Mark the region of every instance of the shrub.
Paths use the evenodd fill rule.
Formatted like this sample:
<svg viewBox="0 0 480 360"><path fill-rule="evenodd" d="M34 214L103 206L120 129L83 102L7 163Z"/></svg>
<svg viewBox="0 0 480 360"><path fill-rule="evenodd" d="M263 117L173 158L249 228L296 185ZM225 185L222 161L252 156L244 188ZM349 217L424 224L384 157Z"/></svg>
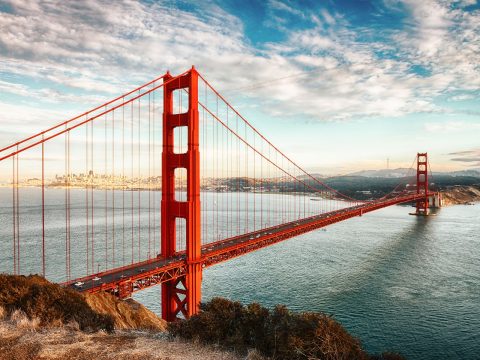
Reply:
<svg viewBox="0 0 480 360"><path fill-rule="evenodd" d="M204 343L217 344L225 348L245 353L252 348L256 349L261 355L278 359L350 359L361 360L373 359L362 348L359 341L353 337L337 322L333 318L322 313L307 312L303 313L293 313L284 306L278 305L271 311L256 303L245 306L239 303L220 298L214 298L209 302L201 305L201 312L187 320L180 321L169 324L169 330L175 336ZM400 357L396 358L391 354L384 354L381 359L386 360L403 359Z"/></svg>
<svg viewBox="0 0 480 360"><path fill-rule="evenodd" d="M17 310L23 311L30 321L38 318L39 326L52 326L60 324L66 324L70 322L76 322L81 330L86 331L93 331L102 330L113 331L113 320L110 316L99 314L91 309L86 302L83 296L75 291L49 282L43 278L36 275L24 276L19 276L0 274L0 307L3 307L7 315L11 316Z"/></svg>

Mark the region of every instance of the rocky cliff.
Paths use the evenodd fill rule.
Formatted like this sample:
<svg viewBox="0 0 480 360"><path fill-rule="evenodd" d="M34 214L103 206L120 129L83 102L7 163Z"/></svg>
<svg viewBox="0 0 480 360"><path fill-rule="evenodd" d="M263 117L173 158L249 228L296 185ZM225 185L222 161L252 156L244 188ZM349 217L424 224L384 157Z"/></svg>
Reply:
<svg viewBox="0 0 480 360"><path fill-rule="evenodd" d="M454 186L441 190L443 202L444 206L459 204L472 204L476 202L480 202L480 185L474 185L470 186Z"/></svg>

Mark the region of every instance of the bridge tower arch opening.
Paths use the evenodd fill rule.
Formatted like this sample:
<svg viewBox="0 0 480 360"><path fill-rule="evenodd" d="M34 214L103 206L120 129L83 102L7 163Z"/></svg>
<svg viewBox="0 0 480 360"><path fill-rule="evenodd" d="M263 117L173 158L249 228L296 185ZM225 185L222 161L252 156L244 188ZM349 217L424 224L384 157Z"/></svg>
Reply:
<svg viewBox="0 0 480 360"><path fill-rule="evenodd" d="M200 182L199 124L198 105L198 73L194 67L187 73L173 78L168 72L164 79L163 149L162 154L162 189L161 212L161 254L165 259L177 254L176 243L176 222L178 218L185 219L186 225L186 274L162 284L162 317L167 321L175 321L181 313L184 317L188 317L198 312L201 295L202 268L201 259ZM187 187L186 201L175 200L175 170L180 168L186 169ZM175 129L181 127L187 128L188 143L186 153L175 153L174 148L174 137ZM188 95L188 111L181 113L177 113L174 108L173 99L176 90L185 91Z"/></svg>

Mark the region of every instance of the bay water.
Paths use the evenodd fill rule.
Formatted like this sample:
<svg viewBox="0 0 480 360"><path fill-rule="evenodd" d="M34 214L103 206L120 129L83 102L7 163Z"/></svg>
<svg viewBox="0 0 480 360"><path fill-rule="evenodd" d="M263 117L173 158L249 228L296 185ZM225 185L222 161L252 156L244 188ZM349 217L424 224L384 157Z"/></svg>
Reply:
<svg viewBox="0 0 480 360"><path fill-rule="evenodd" d="M282 303L293 311L320 311L333 316L373 354L388 350L401 353L408 359L480 359L480 204L472 206L456 205L440 209L431 217L410 217L411 207L395 206L329 226L324 230L318 230L206 269L203 274L203 301L219 296L246 303L257 302L270 308ZM64 191L60 189L47 189L46 219L51 227L47 232L47 279L60 282L65 273L64 260ZM22 189L21 239L22 273L40 272L41 258L38 248L40 242L39 189ZM71 225L72 229L72 277L85 273L84 264L85 207L82 202L85 197L81 190L72 190ZM12 190L0 187L0 271L12 273ZM148 192L141 192L140 228L134 223L135 237L140 233L142 240L148 236L148 224L157 228L152 232L151 256L158 251L159 223L148 214ZM160 315L160 287L154 287L134 294L134 298ZM96 257L102 258L104 229L104 212L95 212ZM100 211L105 194L98 190L94 195L95 207ZM111 266L112 254L108 263L95 263L91 266L96 270ZM159 211L160 194L156 193L152 202L155 211ZM116 223L119 228L123 220L120 211L116 211ZM121 203L123 194L116 193L116 207ZM116 230L117 246L121 243L122 232ZM117 249L116 256L117 265L122 261L121 251ZM147 253L147 243L141 243L141 253ZM128 220L126 232L130 235L131 229ZM207 232L213 224L205 223ZM127 193L127 208L131 194Z"/></svg>

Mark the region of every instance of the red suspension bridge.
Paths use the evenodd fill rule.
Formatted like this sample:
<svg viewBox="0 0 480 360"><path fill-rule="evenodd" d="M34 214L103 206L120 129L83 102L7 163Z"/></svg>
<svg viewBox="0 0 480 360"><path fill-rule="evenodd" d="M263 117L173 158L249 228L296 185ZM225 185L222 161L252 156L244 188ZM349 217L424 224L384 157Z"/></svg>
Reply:
<svg viewBox="0 0 480 360"><path fill-rule="evenodd" d="M202 269L322 227L392 205L416 202L416 215L427 215L429 204L439 200L438 195L429 191L429 167L426 153L416 154L416 165L391 193L372 201L359 201L338 192L307 172L275 146L236 110L193 68L175 77L168 73L136 89L82 114L13 144L0 149L0 163L4 184L0 191L3 203L0 209L1 271L16 273L39 273L52 280L82 291L109 291L123 298L147 287L162 284L162 316L169 321L196 313L201 299Z"/></svg>

